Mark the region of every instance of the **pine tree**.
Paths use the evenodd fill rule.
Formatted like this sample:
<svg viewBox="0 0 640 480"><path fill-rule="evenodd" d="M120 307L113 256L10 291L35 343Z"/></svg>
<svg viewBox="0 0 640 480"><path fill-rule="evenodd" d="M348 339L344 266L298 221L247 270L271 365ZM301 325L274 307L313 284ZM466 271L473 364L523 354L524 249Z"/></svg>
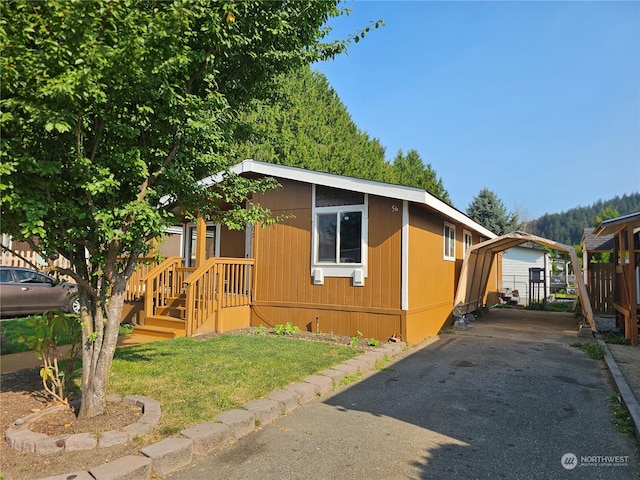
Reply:
<svg viewBox="0 0 640 480"><path fill-rule="evenodd" d="M516 214L508 214L503 202L499 199L495 193L484 187L470 204L467 209L467 215L477 222L498 235L503 235L518 230L519 226L518 219Z"/></svg>

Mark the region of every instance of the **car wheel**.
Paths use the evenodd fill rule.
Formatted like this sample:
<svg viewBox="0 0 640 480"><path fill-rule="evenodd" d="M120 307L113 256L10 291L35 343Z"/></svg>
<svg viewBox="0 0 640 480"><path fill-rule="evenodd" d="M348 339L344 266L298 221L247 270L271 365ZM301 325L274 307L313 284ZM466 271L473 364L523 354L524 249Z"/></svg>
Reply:
<svg viewBox="0 0 640 480"><path fill-rule="evenodd" d="M76 296L71 299L71 300L69 304L69 313L75 314L79 314L80 312L81 307L79 299L80 298Z"/></svg>

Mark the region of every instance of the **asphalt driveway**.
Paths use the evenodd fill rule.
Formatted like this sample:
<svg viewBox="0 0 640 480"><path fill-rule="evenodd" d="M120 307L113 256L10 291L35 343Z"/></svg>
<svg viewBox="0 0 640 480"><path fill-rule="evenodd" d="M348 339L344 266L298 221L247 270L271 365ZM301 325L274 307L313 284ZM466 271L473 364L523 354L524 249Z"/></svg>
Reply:
<svg viewBox="0 0 640 480"><path fill-rule="evenodd" d="M636 440L620 435L613 425L610 397L614 390L603 362L593 360L569 344L577 341L575 318L569 314L545 314L541 316L495 311L473 323L468 330L442 335L438 340L410 350L385 368L352 385L311 403L242 439L236 444L209 456L166 478L171 479L465 479L636 479L640 468Z"/></svg>

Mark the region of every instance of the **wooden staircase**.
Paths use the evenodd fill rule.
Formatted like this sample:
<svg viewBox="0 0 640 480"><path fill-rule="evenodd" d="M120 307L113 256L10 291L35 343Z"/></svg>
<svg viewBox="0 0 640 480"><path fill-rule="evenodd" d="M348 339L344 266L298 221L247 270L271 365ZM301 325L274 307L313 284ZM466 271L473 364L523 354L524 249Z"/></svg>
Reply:
<svg viewBox="0 0 640 480"><path fill-rule="evenodd" d="M159 264L153 264L147 259L141 259L140 265L128 283L127 301L135 301L144 303L139 318L141 324L135 325L134 334L161 339L169 339L217 331L222 332L236 328L244 328L250 324L250 309L254 279L253 270L255 263L254 259L236 258L211 258L199 267L183 267L181 257L169 257Z"/></svg>
<svg viewBox="0 0 640 480"><path fill-rule="evenodd" d="M156 313L146 317L144 325L137 325L135 328L135 334L156 337L159 339L169 339L186 336L186 311L185 307L186 301L186 297L183 293L181 296L167 299L167 304L156 308Z"/></svg>

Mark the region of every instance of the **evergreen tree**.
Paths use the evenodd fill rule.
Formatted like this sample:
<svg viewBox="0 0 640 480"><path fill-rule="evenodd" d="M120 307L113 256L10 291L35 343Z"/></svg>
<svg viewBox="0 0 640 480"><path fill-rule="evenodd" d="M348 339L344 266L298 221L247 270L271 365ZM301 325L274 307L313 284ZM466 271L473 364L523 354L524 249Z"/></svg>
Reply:
<svg viewBox="0 0 640 480"><path fill-rule="evenodd" d="M519 229L518 217L514 214L508 214L503 202L499 199L495 193L484 187L470 204L467 209L467 215L472 219L498 235L503 235Z"/></svg>
<svg viewBox="0 0 640 480"><path fill-rule="evenodd" d="M560 213L546 214L539 218L528 223L527 230L535 234L564 244L571 245L579 244L585 227L596 226L600 223L598 216L603 220L640 211L640 193L632 193L621 197L617 196L609 200L599 200L589 207L577 207Z"/></svg>
<svg viewBox="0 0 640 480"><path fill-rule="evenodd" d="M292 73L280 76L275 83L276 94L270 103L254 101L244 112L241 118L243 127L238 130L245 135L238 138L233 154L237 162L247 158L273 163L299 167L324 172L382 181L393 181L391 168L385 161L385 150L378 140L370 137L356 126L342 102L323 74L307 66Z"/></svg>
<svg viewBox="0 0 640 480"><path fill-rule="evenodd" d="M442 200L447 204L452 205L448 193L444 187L442 181L437 174L430 163L425 166L416 150L409 150L405 156L401 150L399 150L393 162L392 166L395 179L395 183L424 189Z"/></svg>

